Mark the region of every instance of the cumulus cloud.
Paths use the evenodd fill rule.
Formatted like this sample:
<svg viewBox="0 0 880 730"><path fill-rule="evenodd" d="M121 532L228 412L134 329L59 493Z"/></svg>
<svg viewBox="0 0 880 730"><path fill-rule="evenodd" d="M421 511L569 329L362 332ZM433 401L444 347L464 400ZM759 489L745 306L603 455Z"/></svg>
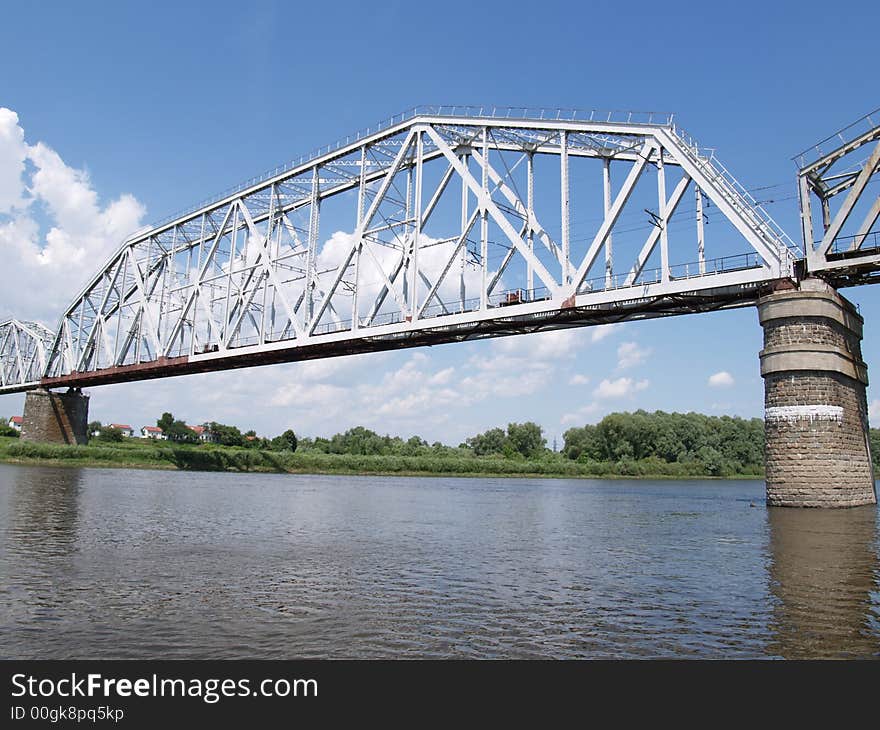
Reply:
<svg viewBox="0 0 880 730"><path fill-rule="evenodd" d="M578 386L585 385L590 382L590 378L582 374L578 373L573 375L569 380L569 385Z"/></svg>
<svg viewBox="0 0 880 730"><path fill-rule="evenodd" d="M370 248L372 254L362 256L359 277L359 315L365 318L369 313L377 296L384 285L383 272L390 277L400 260L401 254L397 247L375 245ZM336 231L322 244L317 258L318 286L329 288L337 272L355 241L353 232ZM441 240L422 234L419 240L419 270L433 287L455 250L455 242ZM452 266L438 285L435 296L426 305L423 314L427 317L442 313L444 306L454 308L460 300L460 268ZM393 281L393 289L387 292L380 314L403 309L404 271ZM469 265L464 267L464 282L467 297L474 296L481 285L482 274L478 267ZM333 296L332 303L348 319L352 297L342 289ZM429 293L428 283L420 278L417 284L419 306L423 305ZM497 286L498 292L504 288L503 279ZM493 277L495 272L489 271L489 279Z"/></svg>
<svg viewBox="0 0 880 730"><path fill-rule="evenodd" d="M585 343L585 338L583 330L575 329L562 329L523 335L517 335L499 339L493 343L495 351L504 355L522 357L545 361L553 361L570 356Z"/></svg>
<svg viewBox="0 0 880 730"><path fill-rule="evenodd" d="M598 403L592 402L572 412L568 412L562 415L560 421L561 425L580 424L596 421L602 410L602 406Z"/></svg>
<svg viewBox="0 0 880 730"><path fill-rule="evenodd" d="M17 114L11 110L0 107L0 244L4 265L0 271L0 287L15 294L5 300L0 315L41 320L53 328L61 312L88 278L96 272L96 263L102 261L141 225L145 209L133 196L125 194L102 205L86 171L68 166L56 151L43 142L28 144Z"/></svg>
<svg viewBox="0 0 880 730"><path fill-rule="evenodd" d="M272 375L270 382L282 382L274 389L270 408L278 412L296 412L299 423L291 426L312 433L331 433L359 424L383 433L415 433L432 438L432 434L453 444L480 429L468 424L489 417L505 399L522 399L539 393L556 382L560 365L573 359L581 347L589 343L589 336L578 330L560 330L455 346L461 355L459 362L438 364L432 351L361 355L287 366ZM223 387L225 408L230 404L230 390ZM376 368L379 357L383 358L382 367Z"/></svg>
<svg viewBox="0 0 880 730"><path fill-rule="evenodd" d="M593 392L594 396L599 399L620 399L634 394L647 388L650 382L646 379L637 381L627 377L622 377L615 380L603 379Z"/></svg>
<svg viewBox="0 0 880 730"><path fill-rule="evenodd" d="M880 400L875 399L870 402L868 409L869 419L876 423L880 418Z"/></svg>
<svg viewBox="0 0 880 730"><path fill-rule="evenodd" d="M728 371L720 371L713 374L708 378L708 386L715 388L727 388L731 387L736 383L733 377Z"/></svg>
<svg viewBox="0 0 880 730"><path fill-rule="evenodd" d="M618 364L618 369L626 369L638 366L650 355L652 349L640 347L637 342L625 342L620 344L617 350Z"/></svg>
<svg viewBox="0 0 880 730"><path fill-rule="evenodd" d="M617 324L608 324L606 325L599 325L591 328L591 341L595 343L599 342L607 337L621 326Z"/></svg>
<svg viewBox="0 0 880 730"><path fill-rule="evenodd" d="M24 132L18 122L18 116L11 110L4 108L0 108L0 215L8 214L15 208L24 204L22 178L25 168L25 162L27 158L27 147L24 140Z"/></svg>

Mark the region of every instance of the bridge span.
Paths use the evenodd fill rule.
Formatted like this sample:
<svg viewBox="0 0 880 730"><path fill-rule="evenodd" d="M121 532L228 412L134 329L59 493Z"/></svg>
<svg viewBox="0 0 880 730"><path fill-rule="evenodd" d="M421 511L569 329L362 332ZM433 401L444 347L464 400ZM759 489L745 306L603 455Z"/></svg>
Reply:
<svg viewBox="0 0 880 730"><path fill-rule="evenodd" d="M0 325L0 394L28 390L42 414L63 411L82 387L186 374L756 305L771 343L762 354L762 372L768 384L768 496L778 504L856 504L873 499L865 399L866 371L858 350L861 317L834 289L874 281L880 268L880 242L876 228L880 204L863 194L880 166L880 116L875 112L798 156L803 244L796 245L710 150L701 146L665 113L460 107L418 107L129 237L77 295L54 330L15 319ZM819 430L844 425L860 434L852 445L862 469L844 484L829 465L820 491L800 483L775 495L770 483L785 483L795 466L773 453L774 433L803 445ZM771 381L824 372L835 387L771 397ZM72 388L66 400L45 397L48 388ZM70 441L78 438L63 424L51 431ZM796 334L806 322L815 328L803 343ZM852 392L852 403L843 408L839 388Z"/></svg>

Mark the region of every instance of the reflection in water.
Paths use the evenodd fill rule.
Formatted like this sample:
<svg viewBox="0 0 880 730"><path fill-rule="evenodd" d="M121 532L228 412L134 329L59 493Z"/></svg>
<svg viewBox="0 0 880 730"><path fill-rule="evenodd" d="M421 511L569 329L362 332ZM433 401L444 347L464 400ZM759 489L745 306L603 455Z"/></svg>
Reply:
<svg viewBox="0 0 880 730"><path fill-rule="evenodd" d="M13 487L10 492L10 517L7 529L17 544L24 548L35 548L39 542L40 552L64 557L71 554L76 540L82 477L82 471L78 469L60 468L36 468L24 467L9 471Z"/></svg>
<svg viewBox="0 0 880 730"><path fill-rule="evenodd" d="M73 564L76 557L83 473L79 469L21 467L4 469L2 473L3 493L0 533L0 631L10 631L23 626L29 635L38 641L49 635L70 601L63 589L66 580L74 571ZM9 657L5 652L0 652L0 657Z"/></svg>
<svg viewBox="0 0 880 730"><path fill-rule="evenodd" d="M837 510L769 508L771 562L770 567L771 591L776 600L772 625L774 638L767 647L769 653L787 658L850 657L880 656L880 620L876 599L879 576L877 533L878 510L873 505L859 508Z"/></svg>

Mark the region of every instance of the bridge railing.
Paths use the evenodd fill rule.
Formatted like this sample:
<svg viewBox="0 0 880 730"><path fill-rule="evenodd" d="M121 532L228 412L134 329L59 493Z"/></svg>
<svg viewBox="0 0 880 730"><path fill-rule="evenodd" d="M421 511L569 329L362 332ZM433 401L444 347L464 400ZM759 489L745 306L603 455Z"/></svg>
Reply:
<svg viewBox="0 0 880 730"><path fill-rule="evenodd" d="M686 149L696 164L700 165L732 205L755 224L769 240L784 248L791 256L799 258L804 255L799 246L791 239L766 210L726 167L717 156L714 148L702 147L694 137L681 128L673 125L673 132L684 144ZM747 208L743 207L741 201L745 201Z"/></svg>
<svg viewBox="0 0 880 730"><path fill-rule="evenodd" d="M807 167L834 150L849 143L880 125L880 107L853 122L817 143L807 148L792 158L800 169Z"/></svg>
<svg viewBox="0 0 880 730"><path fill-rule="evenodd" d="M670 272L672 280L684 280L759 268L763 265L759 256L754 252L743 253L670 266ZM582 291L586 293L641 287L662 282L662 268L643 269L637 283L626 284L628 276L624 274L614 274L610 280L604 275L585 280ZM487 301L488 308L493 309L548 300L553 295L547 287L537 287L532 289L520 288L507 289L490 295ZM481 304L480 297L472 297L461 301L431 305L425 308L420 316L422 320L479 311ZM370 328L404 323L406 316L401 310L377 314L370 323ZM341 319L337 321L324 323L315 328L315 335L323 335L352 330L352 319ZM259 345L259 337L237 338L233 348ZM286 337L267 337L266 342L282 342Z"/></svg>
<svg viewBox="0 0 880 730"><path fill-rule="evenodd" d="M880 231L872 231L865 234L855 234L836 238L833 242L831 248L828 253L829 256L839 256L844 258L849 254L855 256L862 256L869 252L877 251L880 247ZM816 245L822 242L817 241Z"/></svg>

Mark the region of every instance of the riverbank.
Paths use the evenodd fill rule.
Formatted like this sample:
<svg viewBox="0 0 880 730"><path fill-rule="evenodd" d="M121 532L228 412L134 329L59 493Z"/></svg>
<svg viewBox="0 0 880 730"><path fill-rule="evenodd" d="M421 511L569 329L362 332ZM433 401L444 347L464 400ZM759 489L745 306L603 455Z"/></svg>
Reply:
<svg viewBox="0 0 880 730"><path fill-rule="evenodd" d="M69 446L21 441L13 438L0 438L0 463L64 466L272 473L423 476L451 475L464 477L491 476L516 477L604 478L703 479L719 475L707 474L699 463L668 463L653 459L619 462L578 462L556 453L540 459L476 457L329 454L314 450L291 452L215 446L148 444L138 441L109 444L92 443L86 446ZM760 474L726 475L738 479L763 478Z"/></svg>

